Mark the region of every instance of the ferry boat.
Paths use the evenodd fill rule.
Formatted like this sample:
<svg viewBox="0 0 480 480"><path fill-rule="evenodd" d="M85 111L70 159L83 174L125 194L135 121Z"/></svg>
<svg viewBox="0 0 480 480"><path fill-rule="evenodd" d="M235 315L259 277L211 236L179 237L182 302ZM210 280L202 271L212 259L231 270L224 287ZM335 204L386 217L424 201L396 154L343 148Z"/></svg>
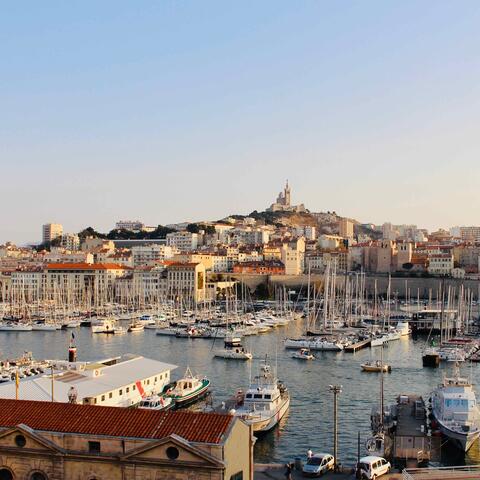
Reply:
<svg viewBox="0 0 480 480"><path fill-rule="evenodd" d="M290 403L290 397L287 388L282 384L278 380L271 370L270 366L265 362L261 367L260 374L253 379L245 395L243 403L238 409L234 411L234 415L240 418L253 428L253 432L258 435L267 432L275 427L288 410Z"/></svg>
<svg viewBox="0 0 480 480"><path fill-rule="evenodd" d="M174 387L167 391L166 396L171 398L174 402L176 408L187 406L199 400L207 395L210 384L210 380L206 378L200 379L196 376L193 375L189 367L188 366L185 375L174 384Z"/></svg>
<svg viewBox="0 0 480 480"><path fill-rule="evenodd" d="M480 417L475 395L472 385L467 378L460 377L459 374L458 364L455 367L455 373L453 377L445 377L443 381L432 394L432 413L439 427L441 433L453 441L455 445L465 452L469 450L472 445L480 436Z"/></svg>
<svg viewBox="0 0 480 480"><path fill-rule="evenodd" d="M174 402L172 398L159 395L154 395L144 398L139 404L138 408L142 409L155 410L169 410L174 406Z"/></svg>
<svg viewBox="0 0 480 480"><path fill-rule="evenodd" d="M305 348L303 348L293 353L291 357L296 359L305 360L311 360L315 359L315 356L311 353L309 349Z"/></svg>

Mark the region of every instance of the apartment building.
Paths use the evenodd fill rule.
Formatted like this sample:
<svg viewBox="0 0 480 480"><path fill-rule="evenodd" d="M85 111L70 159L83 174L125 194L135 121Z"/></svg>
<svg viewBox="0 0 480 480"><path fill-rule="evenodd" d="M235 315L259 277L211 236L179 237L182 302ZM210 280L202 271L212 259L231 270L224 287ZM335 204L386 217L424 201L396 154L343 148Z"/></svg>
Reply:
<svg viewBox="0 0 480 480"><path fill-rule="evenodd" d="M443 253L441 254L433 254L428 256L428 273L432 275L445 276L450 276L454 267L454 259L452 254Z"/></svg>
<svg viewBox="0 0 480 480"><path fill-rule="evenodd" d="M350 219L346 218L341 218L339 221L339 235L344 238L349 239L353 239L354 235L354 225L352 221Z"/></svg>
<svg viewBox="0 0 480 480"><path fill-rule="evenodd" d="M63 233L63 227L61 224L51 223L47 223L42 226L42 243L48 243L52 241L57 238L61 237Z"/></svg>
<svg viewBox="0 0 480 480"><path fill-rule="evenodd" d="M72 251L76 251L79 250L80 246L80 239L78 235L76 234L69 233L65 233L61 235L61 245L64 249Z"/></svg>
<svg viewBox="0 0 480 480"><path fill-rule="evenodd" d="M131 248L133 264L135 267L152 265L167 260L172 259L177 251L174 247L166 245L152 244L144 245L134 246Z"/></svg>
<svg viewBox="0 0 480 480"><path fill-rule="evenodd" d="M186 299L190 298L196 302L200 302L206 300L206 273L204 265L200 263L174 263L167 266L167 281L168 295L171 297L177 297Z"/></svg>
<svg viewBox="0 0 480 480"><path fill-rule="evenodd" d="M189 251L196 250L199 245L199 236L197 233L193 233L186 231L179 232L173 232L166 235L166 242L167 246L174 247L181 251Z"/></svg>

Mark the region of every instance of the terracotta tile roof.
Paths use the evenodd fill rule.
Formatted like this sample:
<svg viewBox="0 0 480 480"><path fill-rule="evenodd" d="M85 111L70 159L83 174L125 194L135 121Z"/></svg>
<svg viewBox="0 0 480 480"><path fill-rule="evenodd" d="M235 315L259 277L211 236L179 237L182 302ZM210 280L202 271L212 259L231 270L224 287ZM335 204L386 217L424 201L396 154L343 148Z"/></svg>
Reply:
<svg viewBox="0 0 480 480"><path fill-rule="evenodd" d="M141 409L131 409L116 407L95 406L22 400L0 399L0 427L12 428L20 424L24 424L35 430L65 433L74 433L90 435L159 439L175 434L191 442L220 444L234 419L233 416L214 413L196 413L184 411L152 411Z"/></svg>
<svg viewBox="0 0 480 480"><path fill-rule="evenodd" d="M85 263L49 263L46 268L49 270L98 270L121 269L129 269L127 267L113 263L97 263L93 264Z"/></svg>

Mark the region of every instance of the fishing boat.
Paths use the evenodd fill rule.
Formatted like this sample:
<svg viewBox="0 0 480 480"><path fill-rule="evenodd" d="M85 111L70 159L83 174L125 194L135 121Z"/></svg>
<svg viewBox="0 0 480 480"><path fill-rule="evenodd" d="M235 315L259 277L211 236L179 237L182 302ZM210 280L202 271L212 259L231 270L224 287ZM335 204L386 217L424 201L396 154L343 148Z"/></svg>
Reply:
<svg viewBox="0 0 480 480"><path fill-rule="evenodd" d="M381 372L383 369L383 372L390 373L391 371L391 366L382 362L382 361L378 360L374 362L366 362L362 364L361 363L361 367L362 371L369 372Z"/></svg>
<svg viewBox="0 0 480 480"><path fill-rule="evenodd" d="M473 386L467 378L460 377L458 365L456 363L454 377L445 377L443 381L432 394L432 414L438 424L441 433L453 441L456 446L465 452L467 452L480 435L480 418L479 411Z"/></svg>
<svg viewBox="0 0 480 480"><path fill-rule="evenodd" d="M167 391L166 396L173 400L176 408L187 406L199 400L207 395L210 384L210 380L206 378L201 379L193 375L189 367L187 367L184 377L178 380L171 389Z"/></svg>
<svg viewBox="0 0 480 480"><path fill-rule="evenodd" d="M315 356L311 353L309 349L305 348L303 348L293 353L290 357L301 360L311 360L315 359Z"/></svg>
<svg viewBox="0 0 480 480"><path fill-rule="evenodd" d="M265 360L260 370L260 374L256 376L251 383L245 395L243 403L239 408L231 413L240 418L253 428L253 432L257 435L268 431L274 428L289 409L290 401L290 397L287 388L278 380Z"/></svg>
<svg viewBox="0 0 480 480"><path fill-rule="evenodd" d="M169 410L174 406L174 402L172 398L161 395L154 394L156 395L149 396L143 399L139 404L138 408L142 409L155 410Z"/></svg>

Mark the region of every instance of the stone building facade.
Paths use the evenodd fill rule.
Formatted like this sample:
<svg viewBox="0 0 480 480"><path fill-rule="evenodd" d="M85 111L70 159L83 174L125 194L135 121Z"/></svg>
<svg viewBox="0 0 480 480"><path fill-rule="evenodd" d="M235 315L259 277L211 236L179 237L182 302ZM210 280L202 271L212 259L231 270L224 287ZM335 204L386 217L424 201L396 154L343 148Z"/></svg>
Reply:
<svg viewBox="0 0 480 480"><path fill-rule="evenodd" d="M253 478L252 457L253 443L250 428L240 420L229 415L211 413L165 412L67 404L0 399L0 479L7 480L205 480L249 480Z"/></svg>

